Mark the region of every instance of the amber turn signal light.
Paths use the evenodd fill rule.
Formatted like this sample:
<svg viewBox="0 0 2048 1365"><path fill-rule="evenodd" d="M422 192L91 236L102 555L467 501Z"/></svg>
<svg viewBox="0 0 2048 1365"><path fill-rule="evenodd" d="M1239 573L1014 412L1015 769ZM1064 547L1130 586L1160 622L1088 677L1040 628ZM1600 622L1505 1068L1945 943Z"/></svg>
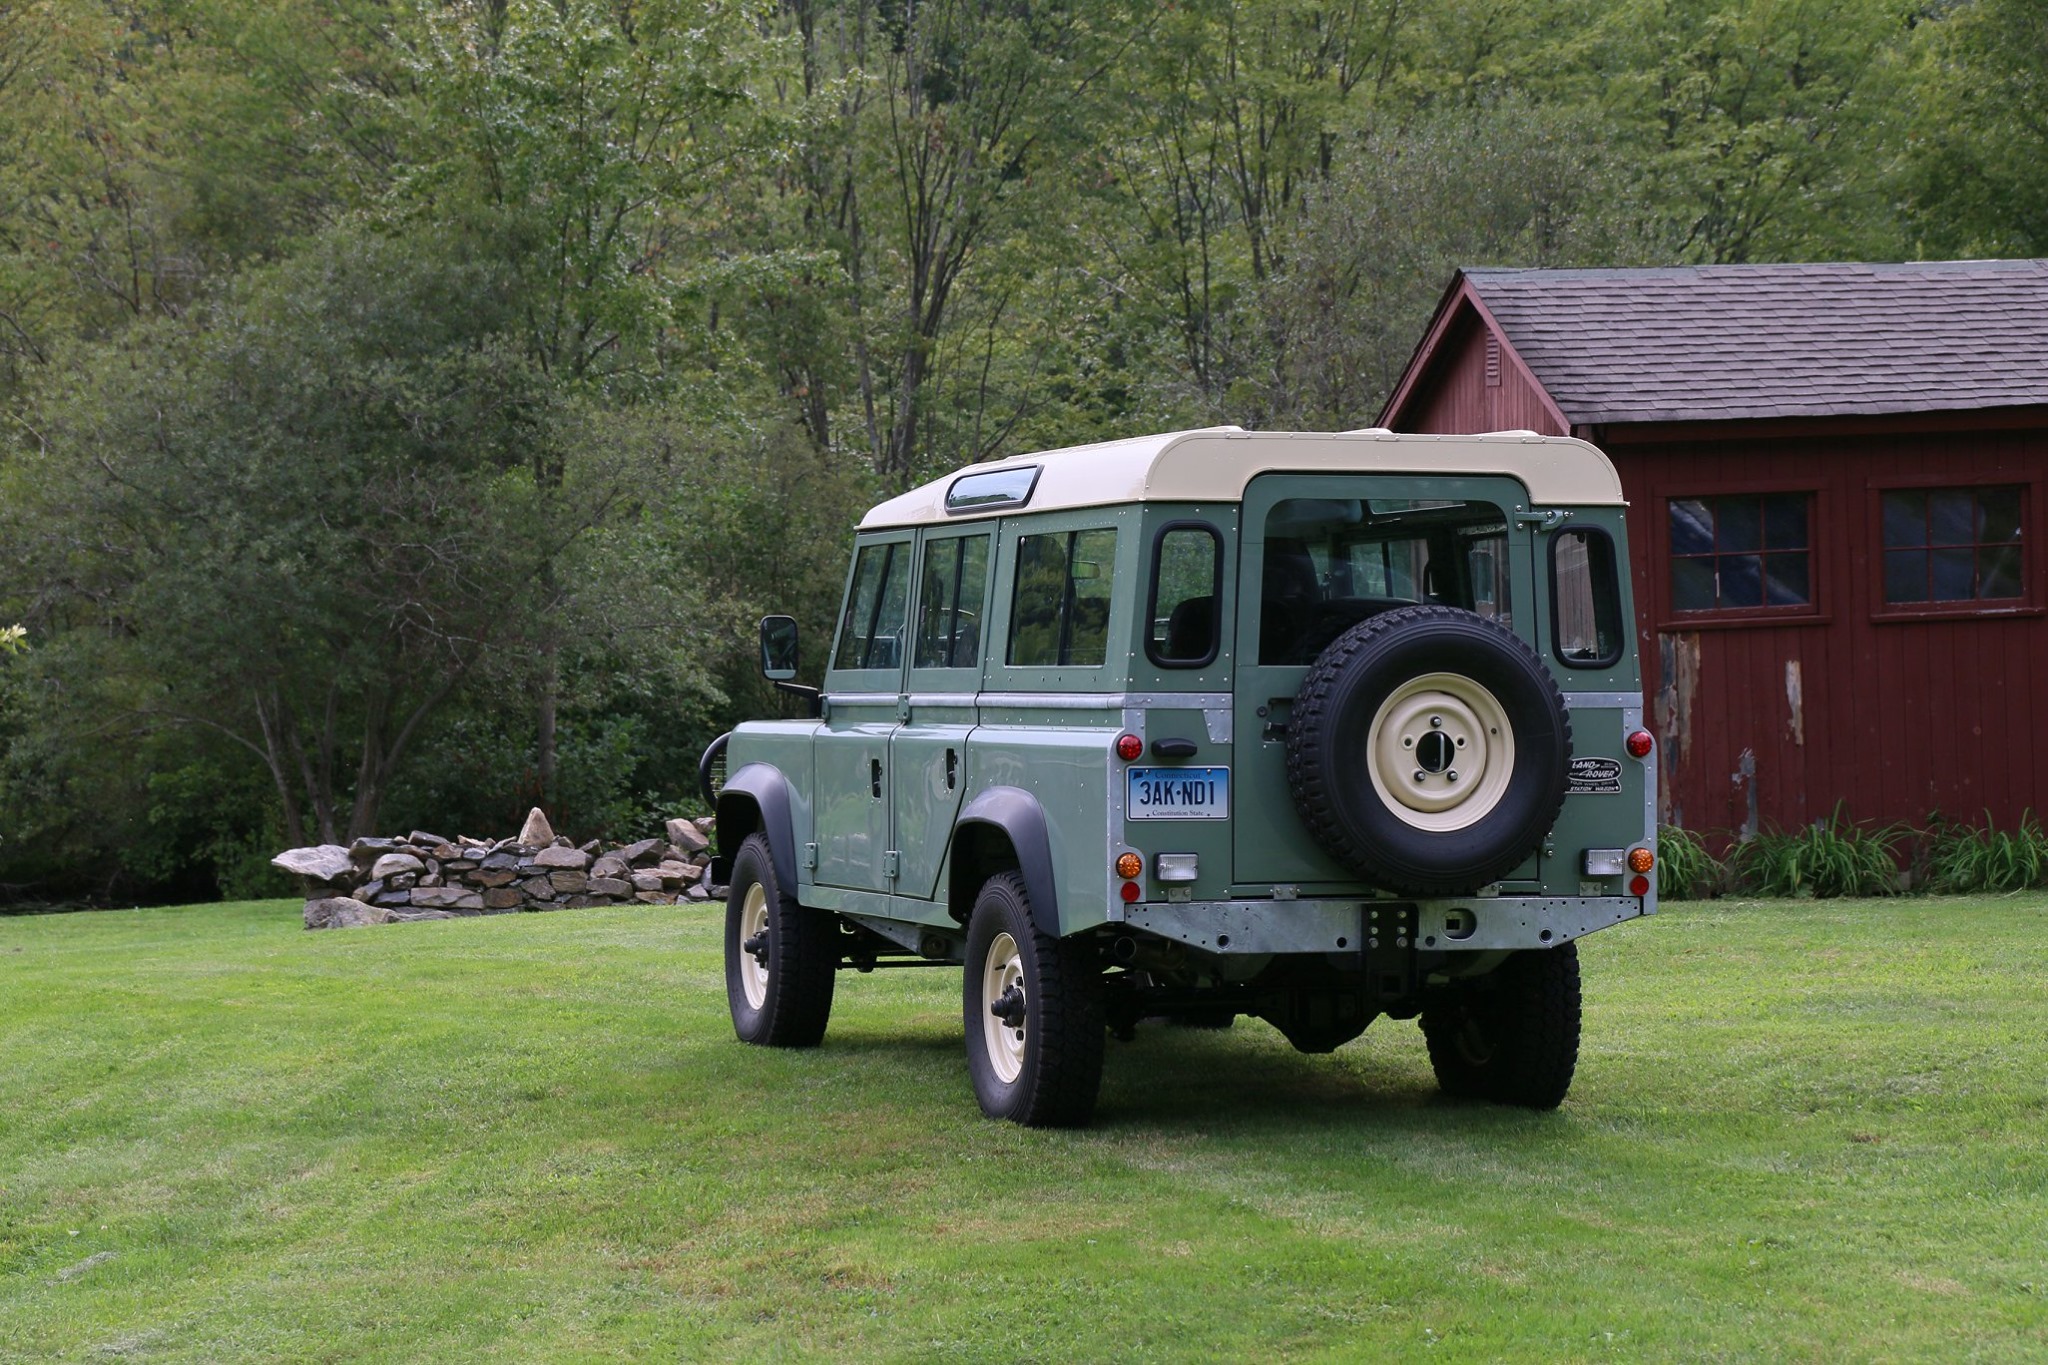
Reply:
<svg viewBox="0 0 2048 1365"><path fill-rule="evenodd" d="M1632 872L1639 874L1646 874L1652 870L1656 861L1654 852L1645 846L1631 849L1627 857L1627 865Z"/></svg>
<svg viewBox="0 0 2048 1365"><path fill-rule="evenodd" d="M1653 736L1645 730L1637 730L1629 735L1625 742L1626 751L1633 757L1639 759L1647 758L1654 746Z"/></svg>
<svg viewBox="0 0 2048 1365"><path fill-rule="evenodd" d="M1144 865L1142 857L1134 852L1125 852L1118 857L1115 863L1116 874L1125 880L1135 879L1143 873Z"/></svg>
<svg viewBox="0 0 2048 1365"><path fill-rule="evenodd" d="M1126 761L1133 761L1141 757L1144 751L1144 744L1141 738L1133 734L1127 733L1120 736L1115 743L1115 751L1120 758Z"/></svg>

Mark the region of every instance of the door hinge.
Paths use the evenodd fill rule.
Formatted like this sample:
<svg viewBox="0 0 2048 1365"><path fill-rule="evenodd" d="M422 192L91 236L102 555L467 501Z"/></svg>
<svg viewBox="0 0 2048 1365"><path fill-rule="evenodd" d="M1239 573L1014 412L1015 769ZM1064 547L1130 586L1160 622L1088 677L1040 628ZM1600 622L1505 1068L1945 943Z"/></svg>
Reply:
<svg viewBox="0 0 2048 1365"><path fill-rule="evenodd" d="M883 855L883 871L886 879L894 880L899 877L900 863L900 850L886 850Z"/></svg>
<svg viewBox="0 0 2048 1365"><path fill-rule="evenodd" d="M1549 508L1548 509L1519 511L1515 514L1514 519L1517 525L1535 526L1543 531L1553 529L1572 516L1571 509Z"/></svg>
<svg viewBox="0 0 2048 1365"><path fill-rule="evenodd" d="M804 868L808 870L815 870L818 865L818 844L814 842L808 842L804 844L803 863Z"/></svg>

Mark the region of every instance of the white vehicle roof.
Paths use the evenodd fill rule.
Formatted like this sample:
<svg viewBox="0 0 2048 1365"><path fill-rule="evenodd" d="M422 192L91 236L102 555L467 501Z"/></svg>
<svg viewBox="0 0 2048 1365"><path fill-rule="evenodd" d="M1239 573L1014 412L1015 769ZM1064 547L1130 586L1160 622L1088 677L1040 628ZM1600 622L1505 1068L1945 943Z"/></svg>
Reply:
<svg viewBox="0 0 2048 1365"><path fill-rule="evenodd" d="M1625 505L1618 475L1602 451L1581 440L1517 431L1472 435L1396 434L1379 428L1340 433L1249 432L1232 425L1077 446L969 466L873 507L860 522L863 529L949 523L1022 511L1035 512L1149 501L1219 503L1240 502L1250 479L1268 472L1332 473L1343 472L1503 475L1521 480L1535 506ZM1041 471L1026 503L946 512L946 492L958 478L1036 465Z"/></svg>

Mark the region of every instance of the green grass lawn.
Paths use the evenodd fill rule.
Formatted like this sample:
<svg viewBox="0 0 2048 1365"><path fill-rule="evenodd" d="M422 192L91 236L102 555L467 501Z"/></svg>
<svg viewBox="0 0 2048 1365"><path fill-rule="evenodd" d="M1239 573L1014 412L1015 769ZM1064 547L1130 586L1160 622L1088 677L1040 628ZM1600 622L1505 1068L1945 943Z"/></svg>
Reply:
<svg viewBox="0 0 2048 1365"><path fill-rule="evenodd" d="M982 1120L967 1085L953 972L846 975L825 1047L782 1054L735 1043L724 1011L715 909L589 910L306 934L289 902L0 920L0 1360L435 1359L822 1355L944 1360L1188 1359L1198 1357L2008 1359L2048 1356L2048 898L1984 900L1684 905L1587 940L1585 1045L1573 1094L1558 1114L1506 1112L1439 1099L1415 1025L1383 1021L1333 1057L1300 1057L1263 1023L1216 1034L1151 1027L1111 1051L1097 1126L1080 1134L1027 1131Z"/></svg>

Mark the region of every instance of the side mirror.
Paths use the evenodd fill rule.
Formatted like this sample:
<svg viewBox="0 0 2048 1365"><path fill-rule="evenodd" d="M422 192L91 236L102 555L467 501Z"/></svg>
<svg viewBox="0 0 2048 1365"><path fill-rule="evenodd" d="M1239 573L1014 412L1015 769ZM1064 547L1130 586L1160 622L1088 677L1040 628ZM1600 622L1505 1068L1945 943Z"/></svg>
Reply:
<svg viewBox="0 0 2048 1365"><path fill-rule="evenodd" d="M760 621L760 665L763 676L768 680L778 682L793 680L797 674L798 654L798 625L795 619L786 615L769 615Z"/></svg>

